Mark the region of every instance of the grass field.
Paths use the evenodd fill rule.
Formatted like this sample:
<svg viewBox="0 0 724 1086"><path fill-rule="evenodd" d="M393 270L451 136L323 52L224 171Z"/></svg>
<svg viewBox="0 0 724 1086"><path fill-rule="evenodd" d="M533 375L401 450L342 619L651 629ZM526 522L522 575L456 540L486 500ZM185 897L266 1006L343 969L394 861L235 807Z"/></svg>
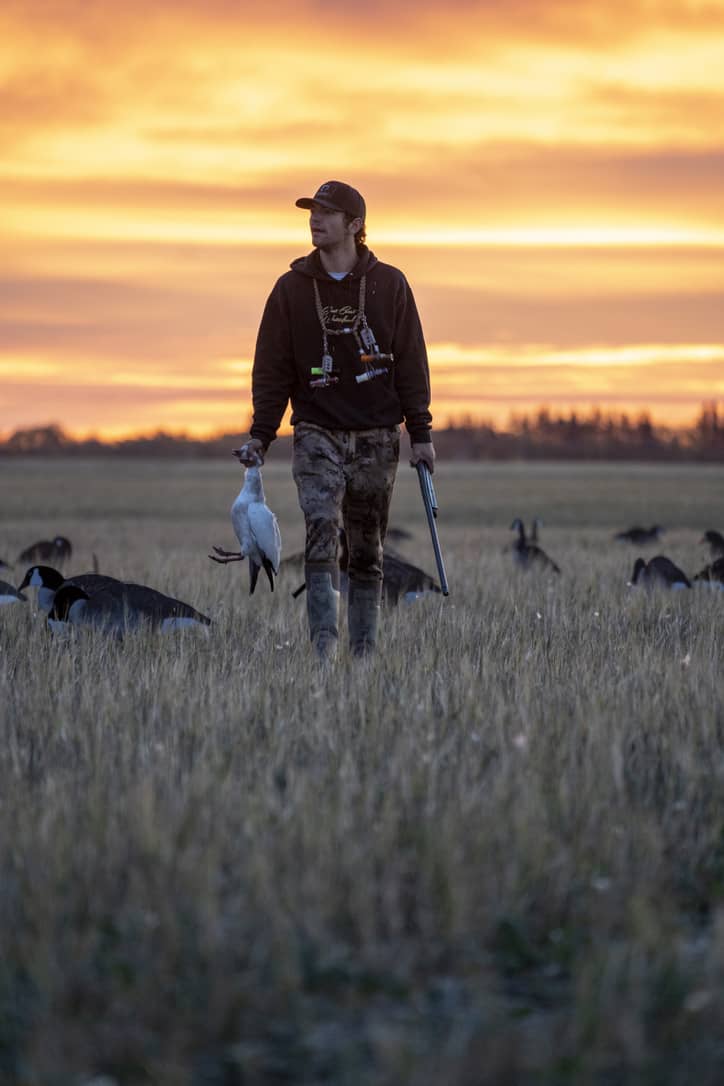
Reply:
<svg viewBox="0 0 724 1086"><path fill-rule="evenodd" d="M216 620L209 636L136 634L119 644L86 632L70 640L50 637L32 605L0 609L0 1082L52 1085L308 1083L473 1086L486 1083L719 1085L724 1079L724 683L722 676L723 592L634 592L627 587L636 554L666 553L691 574L710 560L698 542L704 528L724 529L724 488L718 467L548 464L442 465L435 475L451 597L430 597L385 613L382 651L368 664L341 657L334 675L319 678L306 643L304 606L282 576L273 596L262 582L249 600L246 566L217 567L206 558L211 545L234 545L228 514L242 473L230 462L3 461L0 557L11 559L33 540L64 533L76 546L66 572L89 570L96 554L102 572L152 584L195 605ZM401 467L390 524L412 530L404 555L433 573L432 556L415 474ZM561 577L521 573L504 550L516 515L543 517L542 544L563 570ZM286 555L302 547L302 523L288 466L265 468L266 498L280 520ZM611 541L613 531L654 521L668 527L662 543L640 551Z"/></svg>

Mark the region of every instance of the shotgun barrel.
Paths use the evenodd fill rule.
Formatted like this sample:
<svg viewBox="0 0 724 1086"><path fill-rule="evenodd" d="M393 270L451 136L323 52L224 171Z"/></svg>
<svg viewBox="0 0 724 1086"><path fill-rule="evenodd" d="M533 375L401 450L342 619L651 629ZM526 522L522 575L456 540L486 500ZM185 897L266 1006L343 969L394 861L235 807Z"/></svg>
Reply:
<svg viewBox="0 0 724 1086"><path fill-rule="evenodd" d="M436 523L438 508L437 501L430 471L425 461L418 461L416 465L424 507L426 512L442 593L445 597L449 595L449 588Z"/></svg>

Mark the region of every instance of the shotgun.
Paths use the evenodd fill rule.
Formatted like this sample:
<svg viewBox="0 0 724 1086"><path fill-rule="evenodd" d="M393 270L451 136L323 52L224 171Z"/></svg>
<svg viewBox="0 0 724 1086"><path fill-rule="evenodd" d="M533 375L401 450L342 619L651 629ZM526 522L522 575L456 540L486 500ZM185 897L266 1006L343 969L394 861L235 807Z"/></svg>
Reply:
<svg viewBox="0 0 724 1086"><path fill-rule="evenodd" d="M430 471L425 461L418 461L416 465L424 505L429 526L442 594L448 596L449 590L436 522L438 507Z"/></svg>

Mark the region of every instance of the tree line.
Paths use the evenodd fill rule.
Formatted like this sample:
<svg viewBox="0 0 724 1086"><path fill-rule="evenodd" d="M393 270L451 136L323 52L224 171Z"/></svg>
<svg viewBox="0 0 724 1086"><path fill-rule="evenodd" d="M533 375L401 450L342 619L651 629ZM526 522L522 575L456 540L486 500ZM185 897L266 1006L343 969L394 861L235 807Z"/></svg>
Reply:
<svg viewBox="0 0 724 1086"><path fill-rule="evenodd" d="M556 413L545 406L530 414L513 414L505 428L463 417L435 429L434 439L438 455L444 459L473 460L546 459L677 461L724 461L724 413L720 414L715 400L702 404L697 420L689 427L675 428L654 422L647 411L633 418L625 413L616 414L593 410L586 414L576 412ZM153 457L179 457L210 458L227 456L247 430L201 438L170 434L161 430L149 436L125 438L106 443L97 438L73 439L57 422L47 425L16 430L0 443L0 456ZM274 441L268 459L290 458L292 437L285 435Z"/></svg>

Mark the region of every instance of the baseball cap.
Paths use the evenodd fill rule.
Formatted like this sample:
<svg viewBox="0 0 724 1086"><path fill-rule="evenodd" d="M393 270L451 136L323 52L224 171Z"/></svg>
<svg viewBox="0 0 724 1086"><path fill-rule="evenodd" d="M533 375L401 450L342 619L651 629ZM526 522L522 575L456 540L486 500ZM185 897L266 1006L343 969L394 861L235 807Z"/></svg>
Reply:
<svg viewBox="0 0 724 1086"><path fill-rule="evenodd" d="M296 200L296 206L305 209L310 209L315 202L332 210L341 211L364 220L366 216L366 208L364 199L358 191L346 183L332 180L321 185L313 197L303 197Z"/></svg>

